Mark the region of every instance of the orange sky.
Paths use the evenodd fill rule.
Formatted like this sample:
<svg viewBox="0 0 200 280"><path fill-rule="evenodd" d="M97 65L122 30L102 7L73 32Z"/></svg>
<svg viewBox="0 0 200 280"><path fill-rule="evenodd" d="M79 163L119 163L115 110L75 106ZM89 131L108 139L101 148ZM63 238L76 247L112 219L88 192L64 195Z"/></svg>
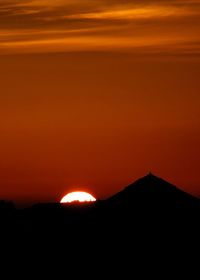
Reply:
<svg viewBox="0 0 200 280"><path fill-rule="evenodd" d="M0 197L18 201L59 200L63 193L74 190L74 186L91 191L96 197L104 198L119 190L124 186L150 170L178 185L188 192L200 195L199 159L200 155L200 84L199 80L200 66L199 52L200 16L200 1L168 0L119 1L53 0L1 0L0 5L0 153Z"/></svg>

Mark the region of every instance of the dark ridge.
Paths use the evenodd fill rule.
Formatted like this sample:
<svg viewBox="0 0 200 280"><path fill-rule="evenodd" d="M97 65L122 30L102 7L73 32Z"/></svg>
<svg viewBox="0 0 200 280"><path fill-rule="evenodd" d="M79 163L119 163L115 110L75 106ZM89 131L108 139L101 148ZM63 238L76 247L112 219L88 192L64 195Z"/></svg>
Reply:
<svg viewBox="0 0 200 280"><path fill-rule="evenodd" d="M197 198L181 190L174 185L156 176L151 173L137 180L131 184L126 187L121 191L108 199L108 203L130 204L134 205L143 204L151 205L152 203L160 205L168 205L172 204L195 207L198 207L200 200Z"/></svg>
<svg viewBox="0 0 200 280"><path fill-rule="evenodd" d="M200 200L186 193L164 180L151 174L144 177L129 185L125 189L106 200L83 204L40 203L25 209L15 209L12 203L0 201L0 237L6 249L4 253L1 245L1 255L5 258L5 254L9 253L9 267L11 267L11 258L14 254L14 265L18 261L23 270L27 261L34 266L29 271L38 271L37 278L40 273L37 266L38 262L47 266L44 279L51 277L51 268L56 267L56 274L64 268L69 269L74 263L77 271L82 263L87 268L93 267L92 263L101 264L101 269L97 268L96 273L104 269L104 263L115 263L111 278L113 278L113 271L117 271L118 267L124 265L123 276L125 271L134 272L140 264L145 272L148 265L152 260L152 267L160 268L159 261L166 257L167 268L163 272L171 271L170 278L174 273L174 268L168 263L174 258L175 266L182 256L187 259L187 265L192 256L194 261L199 252L200 220ZM48 271L50 277L45 277ZM197 250L193 255L192 249ZM61 267L61 261L65 262ZM129 261L131 265L127 268ZM103 277L108 274L104 273Z"/></svg>

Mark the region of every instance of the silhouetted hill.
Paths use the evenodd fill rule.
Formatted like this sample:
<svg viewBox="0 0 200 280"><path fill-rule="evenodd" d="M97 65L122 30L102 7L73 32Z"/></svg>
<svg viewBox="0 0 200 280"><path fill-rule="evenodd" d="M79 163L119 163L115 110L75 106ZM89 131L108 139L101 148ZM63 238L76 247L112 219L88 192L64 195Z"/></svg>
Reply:
<svg viewBox="0 0 200 280"><path fill-rule="evenodd" d="M200 200L192 195L186 193L170 183L150 173L146 176L139 179L108 199L107 200L81 204L77 203L70 204L50 203L40 203L25 209L16 210L12 204L4 201L0 202L0 216L9 219L15 220L20 229L25 229L29 231L38 228L47 229L59 226L64 230L72 225L73 227L82 225L86 223L88 227L92 226L97 228L102 227L112 228L112 226L121 224L130 227L135 223L139 223L147 224L159 221L160 224L166 224L166 221L173 223L180 222L190 222L195 219L195 224L199 217L200 211ZM5 215L9 212L9 216Z"/></svg>
<svg viewBox="0 0 200 280"><path fill-rule="evenodd" d="M146 176L141 178L123 189L123 190L106 200L102 212L104 215L103 223L107 222L107 227L111 228L118 228L122 227L126 229L127 234L137 232L140 237L147 231L153 236L159 238L156 232L161 232L161 236L168 232L168 237L173 232L177 234L182 234L190 229L195 232L198 232L200 215L200 200L192 195L186 193L170 183L150 173Z"/></svg>
<svg viewBox="0 0 200 280"><path fill-rule="evenodd" d="M12 202L3 200L0 200L0 216L7 215L11 214L16 210L14 204Z"/></svg>
<svg viewBox="0 0 200 280"><path fill-rule="evenodd" d="M19 255L23 257L23 263L19 257L20 265L34 258L33 265L35 270L36 262L40 261L42 265L47 264L47 271L50 271L49 262L54 268L56 263L58 271L64 268L59 265L63 260L68 272L69 267L75 263L77 268L81 264L90 265L95 262L96 264L106 262L109 267L111 262L115 262L114 274L117 266L124 265L129 273L136 270L138 264L145 268L150 263L156 267L160 267L159 262L163 258L167 258L167 271L175 268L169 264L173 259L177 267L177 260L189 256L187 261L198 252L200 231L199 227L200 217L199 199L188 194L162 179L150 174L148 174L106 200L89 203L79 204L41 203L25 209L15 209L13 205L4 201L0 202L0 236L6 247L6 252L9 252L9 262L14 247L16 252L15 263ZM100 269L104 269L103 263ZM127 267L128 262L132 263Z"/></svg>
<svg viewBox="0 0 200 280"><path fill-rule="evenodd" d="M167 207L195 207L193 208L199 207L200 200L197 198L181 190L172 184L150 173L148 175L139 179L125 188L125 189L111 197L107 201L112 205L116 205L120 206L127 205L146 207Z"/></svg>

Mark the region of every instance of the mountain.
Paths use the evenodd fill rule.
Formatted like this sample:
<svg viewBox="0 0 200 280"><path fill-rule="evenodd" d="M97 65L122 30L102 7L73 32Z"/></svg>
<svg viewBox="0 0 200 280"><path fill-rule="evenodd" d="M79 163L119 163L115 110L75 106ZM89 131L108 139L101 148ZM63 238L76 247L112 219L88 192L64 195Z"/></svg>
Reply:
<svg viewBox="0 0 200 280"><path fill-rule="evenodd" d="M141 242L141 241L146 244L151 244L159 242L163 243L165 239L172 244L177 242L183 239L197 242L199 234L200 203L199 199L183 191L172 184L150 173L148 175L139 179L126 187L121 191L106 200L104 206L100 209L101 221L101 227L106 228L108 232L124 239L124 242L132 242L132 238Z"/></svg>
<svg viewBox="0 0 200 280"><path fill-rule="evenodd" d="M199 199L181 190L172 184L156 176L151 173L139 179L133 183L124 188L123 190L109 198L107 201L110 205L115 205L122 206L124 205L129 206L154 207L162 207L160 208L167 207L195 207L193 208L199 207L200 201Z"/></svg>
<svg viewBox="0 0 200 280"><path fill-rule="evenodd" d="M167 257L165 273L169 270L169 263L174 259L176 266L179 259L186 256L190 259L199 253L199 243L200 229L199 225L200 217L199 199L184 192L172 184L152 174L148 174L125 188L120 192L105 200L83 205L64 205L53 203L38 204L26 209L16 209L11 207L12 211L6 202L0 202L0 238L6 246L6 251L10 254L16 246L17 257L13 260L19 259L22 264L20 256L29 261L35 252L36 256L33 261L34 267L38 260L42 265L46 263L48 272L50 260L54 268L58 264L56 272L60 270L61 259L70 268L70 261L76 264L76 269L82 262L86 261L85 268L93 261L104 266L105 261L110 267L110 261L114 262L114 272L117 262L125 264L130 263L130 272L135 271L139 263L143 270L152 260L152 267L160 268L159 261ZM89 259L85 256L89 252ZM9 266L11 258L9 254ZM1 246L1 254L3 255ZM99 273L99 266L97 272Z"/></svg>

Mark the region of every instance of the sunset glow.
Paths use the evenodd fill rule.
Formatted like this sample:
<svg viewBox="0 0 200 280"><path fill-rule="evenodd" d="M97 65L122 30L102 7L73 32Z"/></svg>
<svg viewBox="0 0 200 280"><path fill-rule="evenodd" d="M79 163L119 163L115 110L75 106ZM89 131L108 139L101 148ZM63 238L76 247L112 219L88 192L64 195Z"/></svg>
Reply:
<svg viewBox="0 0 200 280"><path fill-rule="evenodd" d="M63 1L41 0L29 0L25 1L17 0L14 1L2 0L0 4L0 18L2 18L2 25L0 22L0 54L17 53L31 53L40 52L45 53L63 51L102 50L118 49L122 48L129 49L140 47L149 47L153 45L157 48L157 52L161 52L169 51L170 53L176 51L182 52L186 50L189 52L197 51L199 43L195 35L199 33L200 0L190 1L179 0L163 1L152 0L134 1L128 0L123 3L119 0L111 1L107 1L103 0L97 1L76 0L76 1L67 0Z"/></svg>
<svg viewBox="0 0 200 280"><path fill-rule="evenodd" d="M64 193L73 186L87 186L100 199L108 197L125 185L146 173L150 170L182 187L187 192L200 196L199 160L200 156L200 39L200 0L97 0L0 0L0 152L1 156L0 167L0 198L18 201L54 201L58 194Z"/></svg>

